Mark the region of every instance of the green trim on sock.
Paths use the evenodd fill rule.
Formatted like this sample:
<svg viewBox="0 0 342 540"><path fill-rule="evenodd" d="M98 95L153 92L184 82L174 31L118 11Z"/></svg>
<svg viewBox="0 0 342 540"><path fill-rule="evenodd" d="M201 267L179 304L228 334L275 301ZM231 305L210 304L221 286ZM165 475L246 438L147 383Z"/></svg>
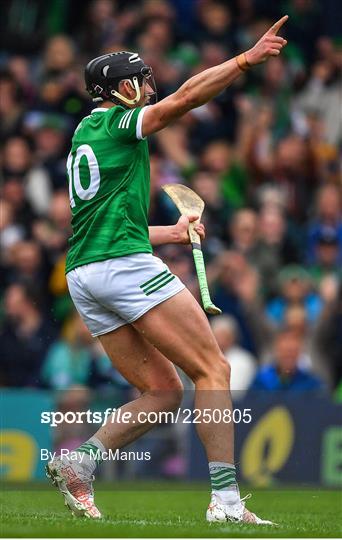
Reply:
<svg viewBox="0 0 342 540"><path fill-rule="evenodd" d="M88 452L91 450L95 452L98 450L99 450L96 446L88 443L84 443L77 449L76 450L76 451L81 452Z"/></svg>
<svg viewBox="0 0 342 540"><path fill-rule="evenodd" d="M95 445L91 444L93 443L85 442L79 447L75 450L77 452L84 453L90 456L92 454L90 453L97 454L99 451L100 455L102 453L100 449ZM101 463L102 462L102 458L99 458L95 460L97 463Z"/></svg>
<svg viewBox="0 0 342 540"><path fill-rule="evenodd" d="M211 485L213 489L218 490L225 489L232 486L237 485L235 479L234 481L227 483L229 482L218 482L220 483L212 482L212 484Z"/></svg>
<svg viewBox="0 0 342 540"><path fill-rule="evenodd" d="M210 473L211 481L211 485L213 490L224 490L233 486L237 485L236 476L236 472L235 468L225 467L219 468L221 469L216 469Z"/></svg>
<svg viewBox="0 0 342 540"><path fill-rule="evenodd" d="M218 479L222 477L222 476L226 476L226 475L235 477L236 476L236 472L235 471L227 470L222 470L214 473L210 473L211 478L214 479Z"/></svg>
<svg viewBox="0 0 342 540"><path fill-rule="evenodd" d="M225 485L227 486L232 485L236 483L236 479L231 478L229 479L223 478L225 479L219 480L221 481L216 481L212 480L211 484L213 485L211 486Z"/></svg>

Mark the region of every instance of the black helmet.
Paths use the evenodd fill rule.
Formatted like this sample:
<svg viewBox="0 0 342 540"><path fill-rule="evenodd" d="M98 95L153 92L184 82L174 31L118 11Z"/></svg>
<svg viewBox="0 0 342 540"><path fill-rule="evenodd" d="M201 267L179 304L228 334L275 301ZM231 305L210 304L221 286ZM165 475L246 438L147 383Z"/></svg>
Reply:
<svg viewBox="0 0 342 540"><path fill-rule="evenodd" d="M157 95L155 83L151 66L146 65L141 59L138 54L133 52L121 51L100 56L90 61L85 68L85 75L86 89L93 99L93 101L99 101L108 100L126 107L130 105L135 105L141 98L140 87L145 79L154 92L149 94L150 102L157 100ZM118 88L119 82L127 78L136 92L136 96L132 101L118 92Z"/></svg>

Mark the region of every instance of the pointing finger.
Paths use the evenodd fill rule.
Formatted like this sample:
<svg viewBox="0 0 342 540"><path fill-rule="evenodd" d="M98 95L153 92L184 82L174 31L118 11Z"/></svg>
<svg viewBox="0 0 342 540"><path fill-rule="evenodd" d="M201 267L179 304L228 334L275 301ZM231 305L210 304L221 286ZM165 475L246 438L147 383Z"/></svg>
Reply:
<svg viewBox="0 0 342 540"><path fill-rule="evenodd" d="M285 15L274 24L271 27L268 31L267 33L269 34L276 35L277 33L283 25L288 19L288 15Z"/></svg>

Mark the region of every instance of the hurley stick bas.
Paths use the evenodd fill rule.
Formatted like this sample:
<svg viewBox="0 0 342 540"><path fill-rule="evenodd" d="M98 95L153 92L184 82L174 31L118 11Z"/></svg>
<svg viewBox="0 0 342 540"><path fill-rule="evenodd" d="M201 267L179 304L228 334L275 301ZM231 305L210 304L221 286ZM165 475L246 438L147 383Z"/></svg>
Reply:
<svg viewBox="0 0 342 540"><path fill-rule="evenodd" d="M203 200L191 189L181 184L166 184L161 187L172 200L182 215L189 216L194 214L199 216L198 220L189 224L189 234L200 290L203 306L205 311L210 314L222 314L221 310L212 303L209 292L205 268L200 237L198 233L194 230L194 226L199 223L205 205Z"/></svg>

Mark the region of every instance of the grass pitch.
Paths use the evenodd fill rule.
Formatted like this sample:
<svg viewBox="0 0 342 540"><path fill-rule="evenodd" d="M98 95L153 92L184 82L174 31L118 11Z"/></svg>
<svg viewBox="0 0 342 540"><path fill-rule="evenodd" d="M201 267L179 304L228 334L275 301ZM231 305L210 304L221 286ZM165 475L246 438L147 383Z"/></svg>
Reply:
<svg viewBox="0 0 342 540"><path fill-rule="evenodd" d="M12 485L1 492L1 520L0 529L2 537L205 537L221 538L234 537L340 537L342 532L342 497L341 492L329 490L306 490L297 489L253 490L253 498L248 501L248 507L259 515L280 524L276 527L229 524L206 524L205 513L209 498L207 489L202 485L191 487L176 483L150 484L135 484L136 487L123 484L113 484L110 488L96 483L96 501L105 518L97 523L84 518L78 519L71 516L63 504L61 495L52 487L32 485L20 489ZM242 495L246 494L247 490L242 490Z"/></svg>

